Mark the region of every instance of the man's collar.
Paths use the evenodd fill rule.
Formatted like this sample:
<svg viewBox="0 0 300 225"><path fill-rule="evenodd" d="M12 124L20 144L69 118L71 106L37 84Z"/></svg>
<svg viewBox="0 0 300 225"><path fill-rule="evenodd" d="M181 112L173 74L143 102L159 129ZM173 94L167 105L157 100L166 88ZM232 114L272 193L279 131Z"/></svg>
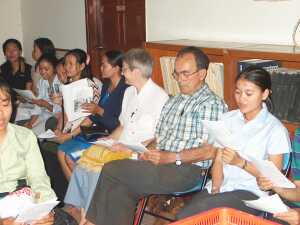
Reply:
<svg viewBox="0 0 300 225"><path fill-rule="evenodd" d="M193 98L197 98L202 95L203 95L203 93L207 92L208 88L208 86L205 82L204 84L200 86L198 90L196 90L193 94L189 95L185 94L180 94L183 98L187 98L191 97Z"/></svg>

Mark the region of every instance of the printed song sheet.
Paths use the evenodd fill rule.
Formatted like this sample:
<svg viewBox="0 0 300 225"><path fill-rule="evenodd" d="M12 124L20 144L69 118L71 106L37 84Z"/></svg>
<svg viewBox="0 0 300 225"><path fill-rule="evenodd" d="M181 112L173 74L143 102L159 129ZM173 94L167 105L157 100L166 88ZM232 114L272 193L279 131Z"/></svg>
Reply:
<svg viewBox="0 0 300 225"><path fill-rule="evenodd" d="M90 103L93 99L93 91L92 87L89 86L88 81L87 79L81 79L70 84L62 86L62 92L64 104L64 108L68 118L68 121L73 121L79 118L85 117L89 115L91 114L89 113L83 112L81 106L85 103Z"/></svg>

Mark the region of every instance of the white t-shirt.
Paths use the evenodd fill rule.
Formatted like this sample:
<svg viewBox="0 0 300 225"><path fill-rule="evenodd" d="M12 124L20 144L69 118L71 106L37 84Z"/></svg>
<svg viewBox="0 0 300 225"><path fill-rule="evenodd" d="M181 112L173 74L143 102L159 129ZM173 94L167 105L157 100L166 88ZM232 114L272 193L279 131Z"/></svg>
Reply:
<svg viewBox="0 0 300 225"><path fill-rule="evenodd" d="M124 94L121 113L119 117L120 122L123 127L123 131L119 139L119 141L132 143L141 142L148 140L154 137L155 129L158 120L163 106L168 99L168 96L164 90L156 84L155 84L150 78L138 94L136 87L132 86L127 88Z"/></svg>
<svg viewBox="0 0 300 225"><path fill-rule="evenodd" d="M221 120L225 122L226 127L232 132L234 136L235 144L239 150L238 153L242 158L251 161L249 157L263 160L267 160L269 155L274 155L287 153L291 151L290 141L287 129L282 125L283 124L268 111L264 103L263 108L254 119L246 123L243 115L238 109L224 114ZM224 164L223 171L224 175L224 179L219 192L226 192L236 190L247 190L252 192L259 196L267 195L267 193L260 190L257 184L255 177L239 167L226 164ZM208 190L211 191L211 182L209 182L207 186Z"/></svg>

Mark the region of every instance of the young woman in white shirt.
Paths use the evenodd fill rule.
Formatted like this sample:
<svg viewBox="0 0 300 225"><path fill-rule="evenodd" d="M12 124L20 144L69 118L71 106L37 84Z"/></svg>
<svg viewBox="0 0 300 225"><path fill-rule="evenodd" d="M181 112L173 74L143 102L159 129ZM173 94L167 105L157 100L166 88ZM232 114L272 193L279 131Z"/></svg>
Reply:
<svg viewBox="0 0 300 225"><path fill-rule="evenodd" d="M268 72L260 68L252 67L242 72L236 79L235 99L239 109L225 113L221 120L225 123L225 125L231 132L234 138L236 149L224 148L218 150L214 162L212 169L212 181L207 184L206 189L194 196L190 203L185 206L182 211L178 214L178 218L182 218L218 207L228 207L233 208L254 214L258 214L262 212L250 208L245 205L242 200L254 200L269 193L261 190L258 185L256 179L260 176L260 172L256 168L251 162L251 159L266 160L271 160L280 171L283 165L283 154L290 152L291 148L288 132L281 122L270 113L271 107L271 102L270 98L271 92L271 78Z"/></svg>

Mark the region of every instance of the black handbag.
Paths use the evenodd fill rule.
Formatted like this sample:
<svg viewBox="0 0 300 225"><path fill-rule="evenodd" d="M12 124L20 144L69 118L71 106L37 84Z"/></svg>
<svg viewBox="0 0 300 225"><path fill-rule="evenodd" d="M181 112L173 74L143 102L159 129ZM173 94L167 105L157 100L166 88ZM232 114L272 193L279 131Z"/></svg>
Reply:
<svg viewBox="0 0 300 225"><path fill-rule="evenodd" d="M105 129L101 126L93 126L89 127L85 126L80 126L81 132L81 136L82 134L83 138L89 141L96 140L98 138L104 137L109 135L109 133L107 129Z"/></svg>
<svg viewBox="0 0 300 225"><path fill-rule="evenodd" d="M54 209L55 214L54 215L54 221L53 225L78 225L78 223L73 216L72 216L63 210L59 208L55 208L57 209Z"/></svg>

